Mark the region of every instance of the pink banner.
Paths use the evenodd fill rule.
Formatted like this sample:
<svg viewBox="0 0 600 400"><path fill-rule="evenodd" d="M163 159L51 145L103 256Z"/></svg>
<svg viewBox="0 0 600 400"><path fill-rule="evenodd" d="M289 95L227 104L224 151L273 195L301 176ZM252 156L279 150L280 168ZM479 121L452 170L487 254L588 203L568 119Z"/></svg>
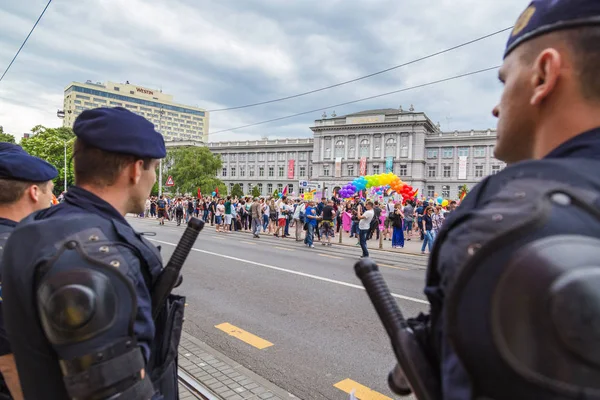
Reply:
<svg viewBox="0 0 600 400"><path fill-rule="evenodd" d="M295 160L291 159L293 160L288 160L288 173L287 175L288 179L293 179L294 177L294 168Z"/></svg>
<svg viewBox="0 0 600 400"><path fill-rule="evenodd" d="M366 176L367 174L367 161L366 157L362 157L361 159L360 157L360 176Z"/></svg>

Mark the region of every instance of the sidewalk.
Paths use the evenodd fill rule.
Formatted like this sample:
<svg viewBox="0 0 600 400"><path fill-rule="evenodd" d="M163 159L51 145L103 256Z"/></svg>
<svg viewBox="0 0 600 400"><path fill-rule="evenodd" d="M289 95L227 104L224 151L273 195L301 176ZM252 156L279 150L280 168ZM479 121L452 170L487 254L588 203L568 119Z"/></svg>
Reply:
<svg viewBox="0 0 600 400"><path fill-rule="evenodd" d="M280 388L213 349L203 342L184 331L181 340L179 348L179 369L196 379L200 384L213 393L215 399L238 400L248 399L255 400L284 400L296 397ZM196 398L189 391L180 385L180 399L185 400Z"/></svg>

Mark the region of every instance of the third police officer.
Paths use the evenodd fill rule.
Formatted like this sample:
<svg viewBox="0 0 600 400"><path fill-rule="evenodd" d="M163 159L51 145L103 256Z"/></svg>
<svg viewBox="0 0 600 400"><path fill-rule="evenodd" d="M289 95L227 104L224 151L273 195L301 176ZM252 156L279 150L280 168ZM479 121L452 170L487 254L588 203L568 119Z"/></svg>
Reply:
<svg viewBox="0 0 600 400"><path fill-rule="evenodd" d="M8 238L19 222L33 212L50 207L52 198L53 180L57 175L57 170L51 165L45 161L27 154L20 146L8 143L0 143L0 261ZM2 374L0 386L0 399L12 398L16 400L23 398L13 354L4 327L4 319L1 307L0 309L0 373ZM0 305L2 301L1 288L0 290Z"/></svg>
<svg viewBox="0 0 600 400"><path fill-rule="evenodd" d="M156 168L166 152L163 138L149 121L123 108L99 108L82 112L75 122L74 166L75 184L65 195L64 203L32 215L22 222L9 239L3 262L4 308L8 335L13 349L25 396L28 400L75 399L121 399L126 400L177 399L176 355L181 329L184 299L171 295L157 319L153 319L151 289L163 267L159 250L132 228L123 217L128 213L138 214L144 211L145 202L156 180Z"/></svg>
<svg viewBox="0 0 600 400"><path fill-rule="evenodd" d="M433 366L439 375L441 395L444 399L600 399L600 26L600 0L534 0L520 16L509 38L499 76L504 88L500 102L492 112L498 119L496 157L510 165L501 172L485 179L469 193L456 211L448 218L436 239L428 267L425 292L431 304L431 314L410 321L415 332L425 332L422 338Z"/></svg>

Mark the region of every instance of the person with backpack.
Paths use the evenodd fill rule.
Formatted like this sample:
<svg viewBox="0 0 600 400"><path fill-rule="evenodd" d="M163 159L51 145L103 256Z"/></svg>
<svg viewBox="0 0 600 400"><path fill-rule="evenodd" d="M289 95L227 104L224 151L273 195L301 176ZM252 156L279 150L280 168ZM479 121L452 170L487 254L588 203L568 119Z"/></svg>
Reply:
<svg viewBox="0 0 600 400"><path fill-rule="evenodd" d="M164 195L160 195L159 200L157 202L157 214L159 221L159 225L164 225L164 219L167 215L167 204L165 200L164 199Z"/></svg>

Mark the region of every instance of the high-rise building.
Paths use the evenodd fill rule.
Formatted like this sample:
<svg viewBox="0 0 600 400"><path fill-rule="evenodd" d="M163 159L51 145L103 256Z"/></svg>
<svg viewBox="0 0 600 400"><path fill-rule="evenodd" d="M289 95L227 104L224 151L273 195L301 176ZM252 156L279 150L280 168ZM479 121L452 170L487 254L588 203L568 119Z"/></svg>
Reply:
<svg viewBox="0 0 600 400"><path fill-rule="evenodd" d="M208 142L209 114L204 109L175 103L172 95L165 94L160 90L149 89L131 84L127 81L125 84L109 82L105 84L89 81L85 83L73 82L66 87L64 94L64 126L72 127L76 118L83 110L101 107L123 107L151 121L162 134L167 141L178 140L191 140Z"/></svg>

